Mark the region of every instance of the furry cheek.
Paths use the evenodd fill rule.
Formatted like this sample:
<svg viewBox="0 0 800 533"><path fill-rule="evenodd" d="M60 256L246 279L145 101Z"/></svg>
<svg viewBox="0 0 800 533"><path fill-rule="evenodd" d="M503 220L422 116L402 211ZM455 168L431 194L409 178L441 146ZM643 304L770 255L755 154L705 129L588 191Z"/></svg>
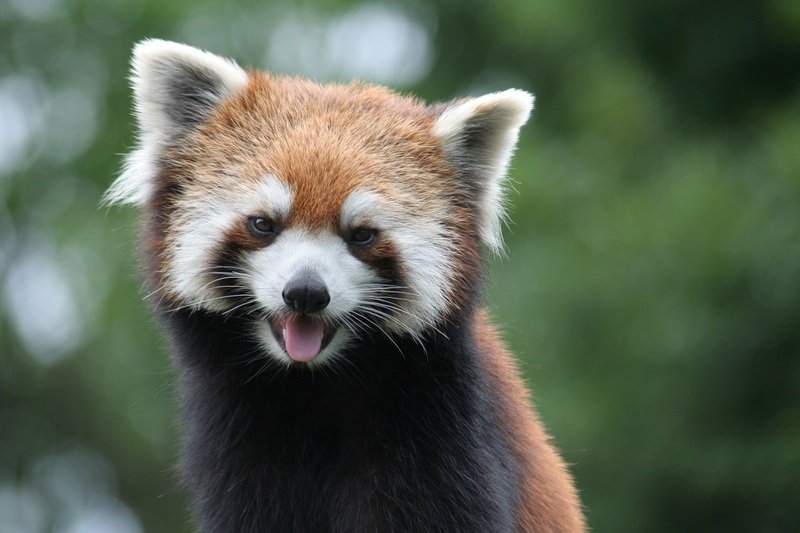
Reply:
<svg viewBox="0 0 800 533"><path fill-rule="evenodd" d="M453 282L451 278L452 267L456 256L453 241L447 234L445 226L434 216L415 216L413 221L409 222L407 213L398 211L397 203L390 201L378 192L365 188L360 188L352 192L342 206L341 219L344 227L353 227L363 224L371 225L383 231L392 250L390 254L394 260L391 265L392 272L385 272L384 278L388 278L404 296L391 302L395 311L393 320L386 325L395 334L410 333L414 336L429 327L435 327L436 323L452 305L451 297ZM440 209L434 209L434 215L440 215Z"/></svg>
<svg viewBox="0 0 800 533"><path fill-rule="evenodd" d="M267 174L252 186L251 190L225 189L221 187L215 197L198 197L196 192L180 199L175 209L176 214L169 224L164 277L164 290L176 301L193 308L221 312L229 310L236 302L220 287L227 285L222 281L232 276L218 260L222 252L228 252L231 247L230 235L239 233L249 215L262 213L277 219L285 217L291 208L292 194L288 186L278 177ZM225 175L220 178L237 184L242 181L234 176Z"/></svg>
<svg viewBox="0 0 800 533"><path fill-rule="evenodd" d="M232 303L221 294L215 286L214 260L227 232L238 222L240 214L223 203L206 203L201 206L193 206L185 211L186 215L174 219L168 239L170 252L167 256L165 275L166 292L173 295L178 300L193 308L215 311L226 311Z"/></svg>
<svg viewBox="0 0 800 533"><path fill-rule="evenodd" d="M439 223L432 221L424 221L411 226L398 227L392 231L393 240L398 251L399 261L409 293L403 306L403 313L398 317L405 329L420 332L429 327L435 327L437 322L445 315L452 304L450 295L453 289L451 275L455 252L452 241L448 239L443 226Z"/></svg>

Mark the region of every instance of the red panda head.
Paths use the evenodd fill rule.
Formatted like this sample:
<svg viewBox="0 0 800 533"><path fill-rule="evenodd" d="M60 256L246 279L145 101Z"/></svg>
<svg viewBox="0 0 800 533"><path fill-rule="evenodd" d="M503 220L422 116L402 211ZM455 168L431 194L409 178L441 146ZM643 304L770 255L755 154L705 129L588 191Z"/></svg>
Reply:
<svg viewBox="0 0 800 533"><path fill-rule="evenodd" d="M507 168L520 128L532 110L533 96L516 89L429 107L384 88L366 85L327 85L245 71L229 60L180 44L148 39L135 47L132 76L140 133L138 146L128 157L123 172L106 194L108 202L136 204L146 208L151 275L156 290L171 309L188 308L245 317L268 355L285 362L319 362L345 354L348 347L373 334L421 337L468 304L480 274L481 242L494 251L501 248L502 190Z"/></svg>

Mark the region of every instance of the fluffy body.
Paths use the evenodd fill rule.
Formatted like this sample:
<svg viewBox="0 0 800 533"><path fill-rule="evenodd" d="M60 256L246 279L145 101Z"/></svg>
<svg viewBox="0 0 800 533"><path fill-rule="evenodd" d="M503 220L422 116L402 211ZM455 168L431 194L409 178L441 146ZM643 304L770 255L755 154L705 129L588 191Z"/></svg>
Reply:
<svg viewBox="0 0 800 533"><path fill-rule="evenodd" d="M141 141L106 198L144 208L143 256L157 311L170 337L180 377L186 436L181 472L202 531L583 531L585 526L573 482L533 411L518 372L479 303L485 248L500 249L503 183L519 130L533 107L531 95L513 90L432 106L372 85L326 85L241 70L235 63L183 45L151 40L136 46L132 74Z"/></svg>

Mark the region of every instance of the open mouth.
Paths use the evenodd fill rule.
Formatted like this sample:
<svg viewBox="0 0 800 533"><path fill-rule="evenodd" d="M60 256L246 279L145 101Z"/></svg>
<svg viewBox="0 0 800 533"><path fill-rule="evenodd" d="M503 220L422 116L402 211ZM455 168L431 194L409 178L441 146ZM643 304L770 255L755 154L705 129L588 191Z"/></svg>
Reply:
<svg viewBox="0 0 800 533"><path fill-rule="evenodd" d="M292 315L284 317L274 318L269 320L270 327L274 336L283 349L295 363L308 363L315 359L324 348L329 344L337 329L334 325L329 324L316 317L305 315Z"/></svg>

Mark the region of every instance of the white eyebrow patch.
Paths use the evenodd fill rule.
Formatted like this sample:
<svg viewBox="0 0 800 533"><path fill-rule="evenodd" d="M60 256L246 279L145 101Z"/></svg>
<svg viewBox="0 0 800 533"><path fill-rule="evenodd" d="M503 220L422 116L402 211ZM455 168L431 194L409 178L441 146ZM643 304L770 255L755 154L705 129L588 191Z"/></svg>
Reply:
<svg viewBox="0 0 800 533"><path fill-rule="evenodd" d="M285 181L274 175L270 174L266 174L259 181L250 195L241 203L242 215L252 215L265 214L276 219L285 219L290 213L294 198L293 192L291 188Z"/></svg>
<svg viewBox="0 0 800 533"><path fill-rule="evenodd" d="M258 185L258 193L259 199L268 213L277 218L287 218L291 210L294 195L292 190L286 182L274 175L266 174L260 181Z"/></svg>
<svg viewBox="0 0 800 533"><path fill-rule="evenodd" d="M366 224L369 224L377 229L386 229L385 215L386 211L385 201L383 197L374 191L364 188L360 188L353 191L344 202L341 209L340 216L341 226L344 230Z"/></svg>

